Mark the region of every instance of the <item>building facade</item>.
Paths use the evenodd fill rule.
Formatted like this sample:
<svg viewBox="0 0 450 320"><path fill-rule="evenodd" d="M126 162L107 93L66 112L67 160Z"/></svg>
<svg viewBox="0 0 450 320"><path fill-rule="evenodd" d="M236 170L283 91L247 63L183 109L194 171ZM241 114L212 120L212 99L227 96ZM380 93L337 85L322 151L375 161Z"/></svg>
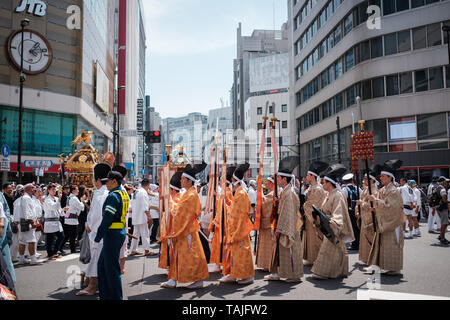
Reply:
<svg viewBox="0 0 450 320"><path fill-rule="evenodd" d="M171 145L174 152L177 148L182 147L186 156L193 162L205 160L205 147L211 137L206 137L208 117L197 112L194 113L190 113L186 116L177 118L169 118L163 119L162 130L163 135L162 136L164 145Z"/></svg>
<svg viewBox="0 0 450 320"><path fill-rule="evenodd" d="M45 9L28 7L21 11L22 0L9 0L0 2L0 48L3 52L0 56L0 144L8 144L12 151L10 171L2 180L16 181L19 122L19 72L9 53L17 48L13 45L8 45L12 35L21 28L21 21L25 18L30 20L28 37L24 47L34 56L29 58L34 64L33 57L43 59L51 53L48 69L33 75L27 75L24 86L22 150L22 161L31 160L50 160L54 165L47 170L43 181L51 180L57 181L59 166L59 154L70 155L74 150L70 142L83 130L93 132L92 145L102 153L109 151L111 146L114 80L114 59L115 1L101 0L46 1ZM36 179L33 168L25 168L22 162L23 182L29 182ZM32 49L44 43L48 45L48 51L37 51ZM71 5L84 14L76 15L76 9L68 10Z"/></svg>
<svg viewBox="0 0 450 320"><path fill-rule="evenodd" d="M388 159L402 159L404 175L423 184L429 183L433 175L448 175L450 160L449 138L450 92L450 79L447 35L442 30L442 25L450 25L450 1L426 0L383 1L377 0L335 0L327 1L305 0L288 0L290 59L290 103L295 106L296 130L300 138L302 159L301 174L305 174L310 162L319 159L330 162L340 161L350 167L350 149L353 121L366 120L366 130L374 131L375 163L381 163ZM373 16L367 14L368 5L378 6L381 14L378 27ZM340 126L338 135L337 120L338 116ZM355 130L359 130L356 123Z"/></svg>
<svg viewBox="0 0 450 320"><path fill-rule="evenodd" d="M280 53L286 53L288 50L288 31L286 23L282 26L281 30L254 30L251 36L242 36L242 24L240 22L237 31L237 55L233 62L233 83L231 97L233 116L233 129L244 129L245 125L245 119L244 112L245 103L250 95L250 79L249 75L250 63L250 59L272 55Z"/></svg>

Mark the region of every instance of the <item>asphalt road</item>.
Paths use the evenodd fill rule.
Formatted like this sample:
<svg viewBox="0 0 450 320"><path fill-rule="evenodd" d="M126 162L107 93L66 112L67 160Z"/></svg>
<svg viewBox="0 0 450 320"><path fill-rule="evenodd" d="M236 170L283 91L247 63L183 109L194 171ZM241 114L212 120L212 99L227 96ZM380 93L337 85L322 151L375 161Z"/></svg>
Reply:
<svg viewBox="0 0 450 320"><path fill-rule="evenodd" d="M255 282L249 285L223 284L218 283L219 274L210 274L210 278L204 282L204 289L190 290L184 288L166 289L159 287L160 283L167 280L166 271L157 267L157 257L128 257L126 264L126 269L123 281L124 298L130 300L196 300L200 299L211 300L240 300L244 299L271 300L281 299L288 300L357 300L359 289L367 289L368 275L364 274L361 267L357 264L358 258L357 252L349 252L350 264L349 278L344 279L322 280L311 279L311 267L304 267L305 275L301 283L269 282L262 280L267 273L257 270L255 274ZM381 291L406 294L399 297L406 299L413 298L409 294L444 297L450 298L450 247L440 245L436 239L438 235L427 233L425 224L421 224L422 237L411 239L405 239L404 258L404 269L401 276L381 276ZM97 300L98 296L78 297L74 294L78 291L72 287L79 282L78 274L85 266L78 261L78 254L65 256L62 261L46 262L38 266L16 265L16 291L20 300ZM383 298L390 299L390 295L384 293ZM158 246L152 245L153 250L157 252ZM45 251L40 251L45 258Z"/></svg>

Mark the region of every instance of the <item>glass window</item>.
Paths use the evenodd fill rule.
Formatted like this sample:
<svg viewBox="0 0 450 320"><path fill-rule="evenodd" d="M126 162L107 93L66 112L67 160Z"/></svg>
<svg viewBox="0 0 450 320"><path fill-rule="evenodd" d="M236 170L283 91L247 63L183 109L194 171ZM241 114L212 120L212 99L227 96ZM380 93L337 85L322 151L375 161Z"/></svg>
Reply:
<svg viewBox="0 0 450 320"><path fill-rule="evenodd" d="M390 14L395 13L395 0L383 0L383 15L388 15ZM404 1L406 0L402 0Z"/></svg>
<svg viewBox="0 0 450 320"><path fill-rule="evenodd" d="M333 49L334 45L334 34L333 32L328 36L327 43L328 47L328 51L330 51L332 47Z"/></svg>
<svg viewBox="0 0 450 320"><path fill-rule="evenodd" d="M446 113L440 113L438 114L433 114L419 115L417 116L418 134L418 140L424 140L439 139L441 138L445 139L447 136L447 126L446 122L447 118Z"/></svg>
<svg viewBox="0 0 450 320"><path fill-rule="evenodd" d="M354 66L354 56L353 49L350 49L345 55L345 70L347 71L353 68Z"/></svg>
<svg viewBox="0 0 450 320"><path fill-rule="evenodd" d="M301 104L302 100L301 99L301 92L297 92L296 95L296 100L297 106Z"/></svg>
<svg viewBox="0 0 450 320"><path fill-rule="evenodd" d="M412 76L412 72L407 72L405 73L400 73L400 93L403 94L408 93L412 93L413 91Z"/></svg>
<svg viewBox="0 0 450 320"><path fill-rule="evenodd" d="M309 55L307 61L308 59L308 69L309 71L312 67L313 59L312 60L312 55Z"/></svg>
<svg viewBox="0 0 450 320"><path fill-rule="evenodd" d="M397 34L395 33L387 35L384 36L384 41L385 55L389 55L396 54L397 52Z"/></svg>
<svg viewBox="0 0 450 320"><path fill-rule="evenodd" d="M371 84L371 80L367 80L362 82L362 92L363 90L362 99L364 100L371 99L372 97Z"/></svg>
<svg viewBox="0 0 450 320"><path fill-rule="evenodd" d="M398 12L402 11L410 9L409 8L409 0L396 0L396 11Z"/></svg>
<svg viewBox="0 0 450 320"><path fill-rule="evenodd" d="M326 11L327 9L327 19L329 19L333 14L333 5L331 0L328 5Z"/></svg>
<svg viewBox="0 0 450 320"><path fill-rule="evenodd" d="M344 36L348 34L352 29L353 25L353 16L354 15L350 14L345 18L344 23Z"/></svg>
<svg viewBox="0 0 450 320"><path fill-rule="evenodd" d="M412 8L414 8L419 7L424 5L424 0L411 0L411 4Z"/></svg>
<svg viewBox="0 0 450 320"><path fill-rule="evenodd" d="M448 66L445 67L446 71L446 87L449 88L450 88L450 67Z"/></svg>
<svg viewBox="0 0 450 320"><path fill-rule="evenodd" d="M326 10L323 10L320 15L320 27L321 27L325 24L326 20Z"/></svg>
<svg viewBox="0 0 450 320"><path fill-rule="evenodd" d="M257 109L257 115L262 115L262 109L263 108L259 107Z"/></svg>
<svg viewBox="0 0 450 320"><path fill-rule="evenodd" d="M330 68L329 66L328 72L328 76L329 82L330 83L334 82L335 78L335 70L333 64Z"/></svg>
<svg viewBox="0 0 450 320"><path fill-rule="evenodd" d="M416 140L417 134L415 117L409 117L407 118L401 118L389 119L389 140L391 141L414 140Z"/></svg>
<svg viewBox="0 0 450 320"><path fill-rule="evenodd" d="M370 44L369 40L366 41L361 43L360 49L361 53L361 62L365 61L370 59Z"/></svg>
<svg viewBox="0 0 450 320"><path fill-rule="evenodd" d="M441 45L441 24L439 23L434 23L436 24L428 25L427 28L427 43L428 47L439 45Z"/></svg>
<svg viewBox="0 0 450 320"><path fill-rule="evenodd" d="M334 45L335 45L341 40L342 34L342 28L340 22L336 28L335 27L334 34Z"/></svg>
<svg viewBox="0 0 450 320"><path fill-rule="evenodd" d="M336 113L335 102L334 98L330 99L328 103L329 105L329 115L331 116L335 114Z"/></svg>
<svg viewBox="0 0 450 320"><path fill-rule="evenodd" d="M346 107L348 108L355 104L355 93L354 86L350 86L346 91Z"/></svg>
<svg viewBox="0 0 450 320"><path fill-rule="evenodd" d="M419 150L425 150L442 149L448 149L448 143L447 141L443 141L441 142L433 142L419 143Z"/></svg>
<svg viewBox="0 0 450 320"><path fill-rule="evenodd" d="M398 50L399 54L401 52L410 51L411 47L410 38L410 30L405 30L407 31L402 31L397 33L398 46Z"/></svg>
<svg viewBox="0 0 450 320"><path fill-rule="evenodd" d="M320 58L324 57L327 53L327 44L325 39L324 42L323 40L320 46Z"/></svg>
<svg viewBox="0 0 450 320"><path fill-rule="evenodd" d="M378 38L371 39L371 59L373 59L382 56L383 52L382 47L382 37L376 37Z"/></svg>
<svg viewBox="0 0 450 320"><path fill-rule="evenodd" d="M319 57L319 53L318 48L316 48L313 53L313 65L317 64Z"/></svg>
<svg viewBox="0 0 450 320"><path fill-rule="evenodd" d="M329 72L325 71L323 73L322 71L321 78L321 88L323 88L327 86L328 84L328 73Z"/></svg>
<svg viewBox="0 0 450 320"><path fill-rule="evenodd" d="M317 25L317 21L316 19L312 25L312 36L314 36L317 32L317 28L318 30Z"/></svg>
<svg viewBox="0 0 450 320"><path fill-rule="evenodd" d="M387 129L386 120L384 119L380 119L378 120L374 120L370 122L370 126L371 125L373 129L372 130L374 134L374 142L375 144L380 143L386 143L387 141Z"/></svg>
<svg viewBox="0 0 450 320"><path fill-rule="evenodd" d="M428 80L427 69L423 69L425 70L421 70L415 71L415 82L416 92L428 91Z"/></svg>
<svg viewBox="0 0 450 320"><path fill-rule="evenodd" d="M284 113L288 111L288 109L287 105L282 105L282 112Z"/></svg>
<svg viewBox="0 0 450 320"><path fill-rule="evenodd" d="M342 67L342 61L340 58L335 64L335 78L337 79L341 77L343 72Z"/></svg>
<svg viewBox="0 0 450 320"><path fill-rule="evenodd" d="M433 3L441 1L439 0L426 0L426 4L430 4Z"/></svg>
<svg viewBox="0 0 450 320"><path fill-rule="evenodd" d="M379 77L372 80L373 96L373 98L383 97L384 95L384 77Z"/></svg>
<svg viewBox="0 0 450 320"><path fill-rule="evenodd" d="M262 123L258 123L257 126L257 130L261 130L262 128Z"/></svg>
<svg viewBox="0 0 450 320"><path fill-rule="evenodd" d="M336 105L335 103L336 109L336 113L337 113L343 110L343 94L342 92L338 94L335 97L336 103L335 101Z"/></svg>
<svg viewBox="0 0 450 320"><path fill-rule="evenodd" d="M415 50L423 48L427 47L426 46L426 28L424 27L421 27L413 29L413 49Z"/></svg>
<svg viewBox="0 0 450 320"><path fill-rule="evenodd" d="M303 66L302 75L305 75L307 72L308 71L307 66L307 59L305 59L303 63Z"/></svg>
<svg viewBox="0 0 450 320"><path fill-rule="evenodd" d="M329 109L328 102L324 102L322 105L322 118L323 120L329 117Z"/></svg>
<svg viewBox="0 0 450 320"><path fill-rule="evenodd" d="M444 44L448 44L449 42L447 34L448 34L447 32L443 32L444 38ZM443 25L446 26L450 27L450 20L448 21L443 22Z"/></svg>
<svg viewBox="0 0 450 320"><path fill-rule="evenodd" d="M398 75L390 75L392 76L387 76L386 79L387 96L397 95L399 94Z"/></svg>
<svg viewBox="0 0 450 320"><path fill-rule="evenodd" d="M334 10L335 10L340 6L341 2L341 0L334 0Z"/></svg>
<svg viewBox="0 0 450 320"><path fill-rule="evenodd" d="M319 77L316 77L312 82L313 89L313 93L311 94L315 95L319 90Z"/></svg>
<svg viewBox="0 0 450 320"><path fill-rule="evenodd" d="M283 129L287 129L288 127L288 121L282 121L282 127Z"/></svg>
<svg viewBox="0 0 450 320"><path fill-rule="evenodd" d="M365 1L358 6L359 14L359 24L364 23L367 21L368 15L367 13L368 3L369 2Z"/></svg>
<svg viewBox="0 0 450 320"><path fill-rule="evenodd" d="M441 67L434 67L436 68L431 68L430 67L429 72L430 90L439 89L443 88L444 87L443 78L443 68Z"/></svg>

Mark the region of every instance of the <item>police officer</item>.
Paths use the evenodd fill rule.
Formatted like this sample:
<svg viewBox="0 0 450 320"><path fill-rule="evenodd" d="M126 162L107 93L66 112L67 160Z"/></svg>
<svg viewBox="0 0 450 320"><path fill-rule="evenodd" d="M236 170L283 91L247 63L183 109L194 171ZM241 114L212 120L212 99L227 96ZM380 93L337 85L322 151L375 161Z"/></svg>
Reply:
<svg viewBox="0 0 450 320"><path fill-rule="evenodd" d="M120 166L116 166L108 173L106 186L110 193L104 202L102 211L103 217L102 221L97 231L97 235L94 241L94 246L100 246L99 242L103 239L103 246L98 263L98 281L99 295L101 300L123 300L122 291L120 259L120 251L126 237L126 230L125 226L127 213L129 205L129 195L121 185L123 180L127 173L126 168Z"/></svg>

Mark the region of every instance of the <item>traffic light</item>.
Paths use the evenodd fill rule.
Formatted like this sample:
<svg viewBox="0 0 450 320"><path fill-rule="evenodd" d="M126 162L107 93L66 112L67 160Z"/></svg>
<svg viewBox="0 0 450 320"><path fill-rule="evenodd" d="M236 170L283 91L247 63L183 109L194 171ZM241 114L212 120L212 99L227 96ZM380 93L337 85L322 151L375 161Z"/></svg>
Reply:
<svg viewBox="0 0 450 320"><path fill-rule="evenodd" d="M145 140L146 144L154 144L161 143L161 132L159 131L146 131L144 132Z"/></svg>

